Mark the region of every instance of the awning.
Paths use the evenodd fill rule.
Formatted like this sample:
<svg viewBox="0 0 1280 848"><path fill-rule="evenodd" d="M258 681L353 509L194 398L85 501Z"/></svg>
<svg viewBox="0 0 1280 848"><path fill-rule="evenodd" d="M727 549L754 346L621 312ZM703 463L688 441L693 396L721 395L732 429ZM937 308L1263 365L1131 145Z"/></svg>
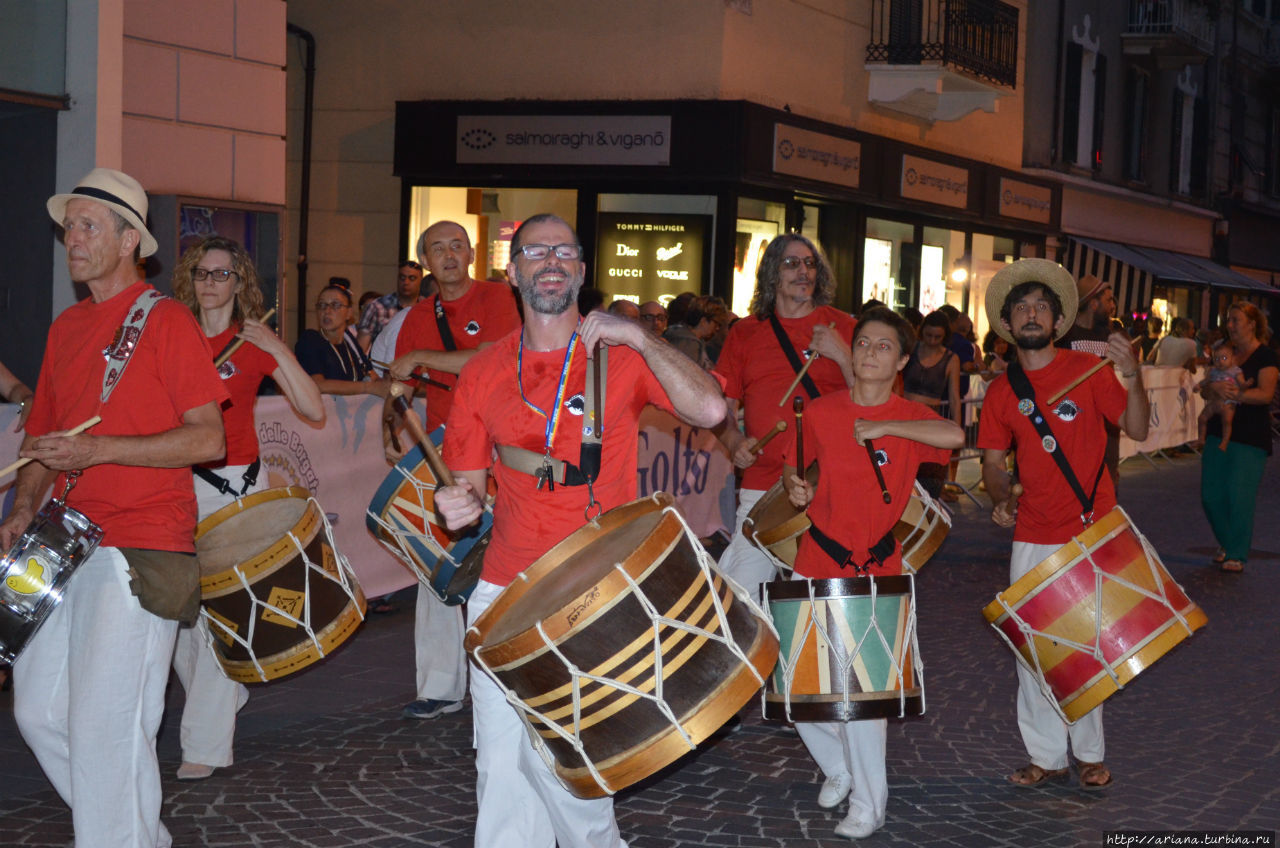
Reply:
<svg viewBox="0 0 1280 848"><path fill-rule="evenodd" d="M1091 274L1112 285L1116 294L1119 314L1147 311L1152 299L1152 287L1157 284L1164 285L1204 286L1276 295L1278 290L1206 258L1153 248L1127 245L1103 240L1069 237L1063 265L1075 275Z"/></svg>

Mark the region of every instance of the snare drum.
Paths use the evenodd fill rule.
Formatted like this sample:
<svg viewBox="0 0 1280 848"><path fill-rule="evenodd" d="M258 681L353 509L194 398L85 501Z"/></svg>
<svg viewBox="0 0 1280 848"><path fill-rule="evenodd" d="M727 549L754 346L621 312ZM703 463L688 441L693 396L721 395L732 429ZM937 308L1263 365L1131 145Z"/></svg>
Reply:
<svg viewBox="0 0 1280 848"><path fill-rule="evenodd" d="M207 622L216 655L228 678L240 682L268 681L294 673L321 659L348 639L364 619L366 600L350 564L335 547L331 529L319 504L301 487L267 489L241 498L211 514L199 523L195 543L201 570L202 614Z"/></svg>
<svg viewBox="0 0 1280 848"><path fill-rule="evenodd" d="M376 538L447 605L463 604L479 579L493 521L491 512L487 509L476 526L455 533L448 530L437 515L434 505L434 493L438 483L426 460L420 445L415 445L393 468L376 492L367 510L366 525ZM443 439L443 428L437 428L429 437L438 447Z"/></svg>
<svg viewBox="0 0 1280 848"><path fill-rule="evenodd" d="M507 695L527 725L535 745L565 786L578 797L593 798L613 793L665 767L708 737L753 697L777 659L777 639L761 609L741 589L721 575L673 506L672 496L661 492L609 511L568 537L521 573L475 621L466 636L466 650Z"/></svg>
<svg viewBox="0 0 1280 848"><path fill-rule="evenodd" d="M103 530L81 513L54 498L43 506L23 534L0 563L0 661L12 664L41 625L62 599L66 585L75 571L95 550L103 535Z"/></svg>
<svg viewBox="0 0 1280 848"><path fill-rule="evenodd" d="M779 575L785 578L794 567L800 536L810 528L810 522L806 512L792 505L782 481L780 479L766 492L749 512L743 523L742 531L744 536L771 559ZM806 479L815 489L820 478L817 462L810 464L806 471Z"/></svg>
<svg viewBox="0 0 1280 848"><path fill-rule="evenodd" d="M1154 550L1118 505L1013 584L984 609L983 615L1016 653L1017 659L1037 676L1042 689L1066 721L1074 723L1208 621L1206 616L1169 574Z"/></svg>
<svg viewBox="0 0 1280 848"><path fill-rule="evenodd" d="M922 665L918 653L913 576L901 576L781 580L764 584L765 605L780 639L779 661L764 690L764 717L780 721L839 721L923 715L925 708Z"/></svg>

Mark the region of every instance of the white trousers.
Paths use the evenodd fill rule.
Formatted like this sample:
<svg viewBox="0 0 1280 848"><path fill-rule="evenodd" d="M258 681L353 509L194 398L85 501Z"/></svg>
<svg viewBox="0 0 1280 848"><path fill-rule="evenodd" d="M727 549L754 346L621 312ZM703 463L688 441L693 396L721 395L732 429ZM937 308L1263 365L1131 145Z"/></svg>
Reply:
<svg viewBox="0 0 1280 848"><path fill-rule="evenodd" d="M745 589L757 601L760 597L760 584L781 578L773 560L748 540L742 531L743 522L760 499L766 494L765 490L742 488L739 493L739 504L735 517L735 524L730 542L722 554L717 564L720 571L728 576Z"/></svg>
<svg viewBox="0 0 1280 848"><path fill-rule="evenodd" d="M461 701L466 693L467 683L467 663L464 648L464 625L462 605L445 606L430 588L419 583L415 614L414 632L417 700Z"/></svg>
<svg viewBox="0 0 1280 848"><path fill-rule="evenodd" d="M884 825L888 794L886 769L887 719L870 719L854 721L832 722L796 722L795 728L826 779L845 772L852 777L852 787L849 795L850 813L856 812L858 819L875 823L877 828Z"/></svg>
<svg viewBox="0 0 1280 848"><path fill-rule="evenodd" d="M248 701L248 689L226 677L210 646L207 624L202 616L195 627L179 629L172 666L187 694L180 724L180 739L183 761L225 768L233 763L233 743L237 711ZM194 477L199 517L203 519L235 500L235 495L222 493L199 477ZM242 476L247 466L241 465L219 469L217 473L228 480L237 490L243 485ZM256 484L248 488L247 494L266 489L266 471L262 469Z"/></svg>
<svg viewBox="0 0 1280 848"><path fill-rule="evenodd" d="M117 548L100 547L78 570L67 585L62 603L52 612L14 665L16 723L54 788L71 809L77 848L167 848L173 843L160 818L163 794L155 746L177 624L145 612L130 591L126 560Z"/></svg>
<svg viewBox="0 0 1280 848"><path fill-rule="evenodd" d="M471 676L470 689L477 750L477 790L479 809L475 837L476 848L591 848L627 848L619 833L611 797L588 800L577 798L564 787L531 744L525 726L496 683L477 667ZM481 580L468 601L467 612L469 627L497 596L503 588Z"/></svg>
<svg viewBox="0 0 1280 848"><path fill-rule="evenodd" d="M1045 770L1068 767L1068 744L1078 760L1085 762L1103 762L1105 751L1101 706L1097 707L1071 725L1067 724L1054 708L1053 704L1040 688L1037 675L1018 662L1017 667L1018 686L1017 713L1020 732L1031 762ZM1047 545L1014 541L1012 548L1010 573L1011 585L1060 548L1060 545Z"/></svg>

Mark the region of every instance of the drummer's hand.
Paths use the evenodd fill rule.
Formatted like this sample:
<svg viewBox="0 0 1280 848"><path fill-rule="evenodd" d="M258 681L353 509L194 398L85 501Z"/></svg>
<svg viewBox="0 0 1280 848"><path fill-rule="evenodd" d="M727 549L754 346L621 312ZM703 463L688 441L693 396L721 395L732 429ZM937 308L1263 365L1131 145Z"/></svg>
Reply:
<svg viewBox="0 0 1280 848"><path fill-rule="evenodd" d="M435 490L434 504L449 530L455 531L463 529L479 519L484 510L484 502L477 495L470 482L459 475L454 486L441 487Z"/></svg>
<svg viewBox="0 0 1280 848"><path fill-rule="evenodd" d="M19 538L34 518L34 512L30 506L15 504L9 514L0 525L0 551L9 551Z"/></svg>
<svg viewBox="0 0 1280 848"><path fill-rule="evenodd" d="M273 356L277 356L282 353L292 354L291 350L269 326L259 321L246 318L238 335L241 338Z"/></svg>
<svg viewBox="0 0 1280 848"><path fill-rule="evenodd" d="M402 382L410 380L414 375L413 373L420 365L416 351L411 351L395 359L388 366L387 371L390 377Z"/></svg>
<svg viewBox="0 0 1280 848"><path fill-rule="evenodd" d="M579 328L579 334L589 357L593 357L598 345L625 345L643 353L647 342L656 338L637 322L632 321L602 310L593 310L583 320Z"/></svg>
<svg viewBox="0 0 1280 848"><path fill-rule="evenodd" d="M38 461L50 469L58 471L80 470L98 464L95 448L96 437L83 433L72 436L64 435L65 430L48 434L34 439L28 447L19 452L19 456Z"/></svg>
<svg viewBox="0 0 1280 848"><path fill-rule="evenodd" d="M813 488L808 482L793 473L785 482L789 502L798 509L806 509L813 497Z"/></svg>
<svg viewBox="0 0 1280 848"><path fill-rule="evenodd" d="M809 347L815 353L834 361L843 368L843 365L851 363L852 359L851 348L834 328L822 324L814 327L811 341Z"/></svg>
<svg viewBox="0 0 1280 848"><path fill-rule="evenodd" d="M1132 341L1124 332L1116 332L1109 335L1106 356L1119 368L1121 373L1125 375L1130 375L1137 371L1139 366Z"/></svg>
<svg viewBox="0 0 1280 848"><path fill-rule="evenodd" d="M1012 496L994 505L991 516L994 523L1002 527L1009 528L1014 526L1016 522L1017 498Z"/></svg>
<svg viewBox="0 0 1280 848"><path fill-rule="evenodd" d="M757 443L759 439L747 438L739 444L732 456L732 460L735 466L740 469L746 469L756 462L758 455L751 450Z"/></svg>
<svg viewBox="0 0 1280 848"><path fill-rule="evenodd" d="M868 439L878 439L890 434L889 422L866 419L856 419L854 429L854 436L858 445L864 445Z"/></svg>

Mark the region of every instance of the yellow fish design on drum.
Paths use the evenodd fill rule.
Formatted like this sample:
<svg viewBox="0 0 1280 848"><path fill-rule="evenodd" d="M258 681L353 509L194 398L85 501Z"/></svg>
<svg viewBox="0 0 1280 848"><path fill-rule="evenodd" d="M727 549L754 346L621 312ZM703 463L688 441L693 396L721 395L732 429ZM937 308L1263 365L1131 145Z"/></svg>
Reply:
<svg viewBox="0 0 1280 848"><path fill-rule="evenodd" d="M13 592L24 595L34 595L46 591L50 584L45 578L45 565L35 557L29 557L24 569L20 572L13 571L5 578L5 585Z"/></svg>

